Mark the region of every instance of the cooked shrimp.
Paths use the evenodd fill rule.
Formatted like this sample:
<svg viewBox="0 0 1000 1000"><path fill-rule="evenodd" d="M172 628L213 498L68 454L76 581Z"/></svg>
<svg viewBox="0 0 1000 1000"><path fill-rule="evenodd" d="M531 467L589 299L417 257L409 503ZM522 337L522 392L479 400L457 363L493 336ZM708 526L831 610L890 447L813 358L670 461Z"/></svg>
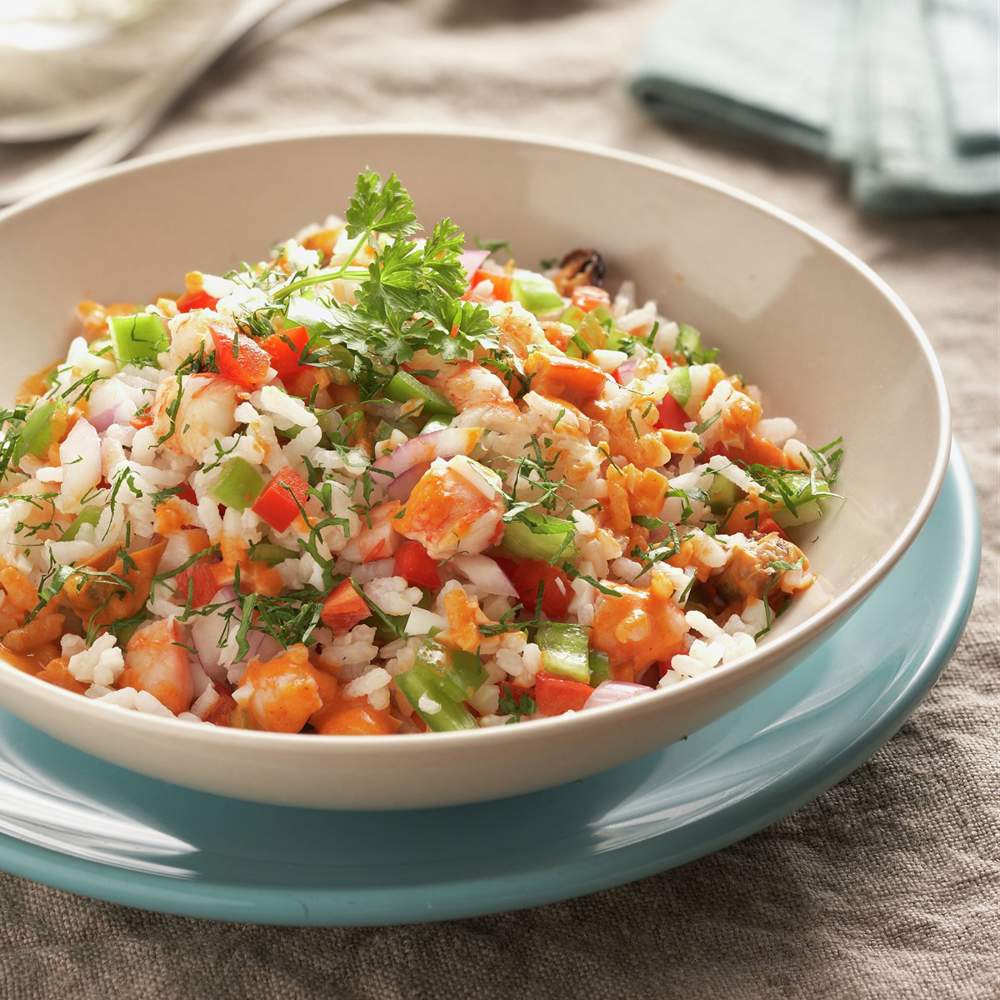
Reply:
<svg viewBox="0 0 1000 1000"><path fill-rule="evenodd" d="M139 628L126 645L125 668L116 684L120 688L131 687L151 694L176 715L189 709L193 698L193 680L187 651L181 643L181 628L173 617L151 622Z"/></svg>
<svg viewBox="0 0 1000 1000"><path fill-rule="evenodd" d="M762 599L776 587L787 594L806 589L812 584L814 577L808 572L809 566L808 560L798 547L777 533L773 532L735 546L725 568L718 576L716 582L720 591L728 596L744 598L749 597ZM792 566L796 569L782 569L781 566Z"/></svg>
<svg viewBox="0 0 1000 1000"><path fill-rule="evenodd" d="M99 576L82 572L71 575L63 588L63 597L88 625L101 624L106 625L133 616L143 607L150 593L153 578L167 544L162 541L142 549L128 553L128 567L121 556L109 562L114 553L105 553L90 562L87 568L99 571Z"/></svg>
<svg viewBox="0 0 1000 1000"><path fill-rule="evenodd" d="M470 361L463 361L452 365L445 366L431 382L432 386L442 393L453 405L464 411L470 407L483 405L513 407L513 402L506 386L497 375L480 365Z"/></svg>
<svg viewBox="0 0 1000 1000"><path fill-rule="evenodd" d="M460 411L454 422L455 426L506 430L519 419L519 411L503 381L494 373L474 362L465 361L445 366L430 384L441 393Z"/></svg>
<svg viewBox="0 0 1000 1000"><path fill-rule="evenodd" d="M254 724L265 730L273 732L294 733L301 731L311 717L324 706L314 669L309 664L308 651L304 645L298 644L290 647L268 662L253 661L246 670L241 687L234 693L235 700L247 710Z"/></svg>
<svg viewBox="0 0 1000 1000"><path fill-rule="evenodd" d="M350 538L342 553L344 557L359 562L366 563L393 555L398 543L398 538L393 529L395 524L394 520L402 505L399 501L391 500L377 505L368 514L365 525L360 531Z"/></svg>
<svg viewBox="0 0 1000 1000"><path fill-rule="evenodd" d="M159 385L152 408L154 432L168 449L198 460L214 441L232 434L238 424L235 417L238 388L233 382L211 375L198 374L165 380ZM180 397L178 402L179 382Z"/></svg>
<svg viewBox="0 0 1000 1000"><path fill-rule="evenodd" d="M518 303L509 303L497 310L492 317L492 323L499 333L500 347L523 360L527 355L529 346L551 352L552 348L539 321Z"/></svg>
<svg viewBox="0 0 1000 1000"><path fill-rule="evenodd" d="M687 629L683 612L671 598L668 590L655 575L649 589L645 590L617 583L613 585L619 596L601 594L596 602L591 639L594 648L608 653L617 679L631 682L640 677L648 667L657 662L669 662L673 655L683 650L682 638Z"/></svg>
<svg viewBox="0 0 1000 1000"><path fill-rule="evenodd" d="M498 541L502 534L502 516L505 508L497 476L466 456L458 456L449 460L437 459L414 487L401 516L391 521L397 532L422 544L433 559L444 559L458 552L479 553Z"/></svg>
<svg viewBox="0 0 1000 1000"><path fill-rule="evenodd" d="M377 709L371 706L366 697L354 698L345 697L336 678L322 670L315 669L313 673L322 702L322 708L313 714L308 721L320 735L388 735L397 731L400 725L387 709Z"/></svg>

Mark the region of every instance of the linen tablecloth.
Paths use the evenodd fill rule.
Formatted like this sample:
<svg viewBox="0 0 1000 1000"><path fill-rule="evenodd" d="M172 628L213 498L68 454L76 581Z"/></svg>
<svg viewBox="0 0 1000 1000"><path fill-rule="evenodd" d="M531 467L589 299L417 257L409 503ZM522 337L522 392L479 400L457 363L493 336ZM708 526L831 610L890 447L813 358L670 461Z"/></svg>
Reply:
<svg viewBox="0 0 1000 1000"><path fill-rule="evenodd" d="M963 643L929 697L894 739L854 775L787 819L727 850L637 884L525 912L418 927L367 929L288 929L219 924L147 913L88 900L0 874L0 998L120 997L627 998L995 998L1000 992L998 731L1000 515L998 508L998 270L997 219L985 216L879 222L856 215L831 169L795 150L656 126L632 104L623 86L623 72L661 0L594 3L547 0L477 4L437 0L400 4L358 1L248 57L225 65L190 96L143 151L280 126L374 122L479 124L591 140L652 155L700 170L771 200L828 232L873 265L907 300L935 344L952 394L956 432L977 480L984 522L985 560L977 606Z"/></svg>

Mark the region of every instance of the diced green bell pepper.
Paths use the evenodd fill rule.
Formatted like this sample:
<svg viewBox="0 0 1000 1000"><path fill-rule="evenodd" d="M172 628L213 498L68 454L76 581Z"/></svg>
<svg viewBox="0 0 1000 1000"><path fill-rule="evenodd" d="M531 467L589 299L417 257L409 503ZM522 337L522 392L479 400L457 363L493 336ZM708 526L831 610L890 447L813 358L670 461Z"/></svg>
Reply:
<svg viewBox="0 0 1000 1000"><path fill-rule="evenodd" d="M432 388L422 383L412 375L404 371L397 371L386 386L385 393L388 398L398 402L404 402L416 399L422 402L422 413L430 415L455 416L458 411L444 396Z"/></svg>
<svg viewBox="0 0 1000 1000"><path fill-rule="evenodd" d="M568 520L528 511L506 525L501 545L504 550L516 557L541 560L551 562L559 558L570 559L575 553L575 525Z"/></svg>
<svg viewBox="0 0 1000 1000"><path fill-rule="evenodd" d="M428 641L421 648L417 655L417 663L434 672L446 694L455 702L465 702L488 679L488 675L478 655L463 651L447 651L432 641Z"/></svg>
<svg viewBox="0 0 1000 1000"><path fill-rule="evenodd" d="M689 402L692 389L689 366L681 365L671 369L668 378L668 390L676 402L683 408Z"/></svg>
<svg viewBox="0 0 1000 1000"><path fill-rule="evenodd" d="M142 313L133 315L109 317L109 325L114 353L119 365L125 365L137 362L155 362L157 354L169 348L169 339L166 327L162 319L155 314Z"/></svg>
<svg viewBox="0 0 1000 1000"><path fill-rule="evenodd" d="M590 650L589 657L590 685L594 687L603 682L612 679L612 674L610 662L608 655L602 651Z"/></svg>
<svg viewBox="0 0 1000 1000"><path fill-rule="evenodd" d="M416 712L431 730L441 732L476 728L476 721L465 705L451 697L437 672L425 664L418 661L410 670L396 676L395 681L398 687L410 702ZM436 703L440 707L434 712L428 712L420 707L420 700L423 695Z"/></svg>
<svg viewBox="0 0 1000 1000"><path fill-rule="evenodd" d="M250 546L249 555L251 559L273 566L277 565L289 558L298 556L294 550L272 543L261 542Z"/></svg>
<svg viewBox="0 0 1000 1000"><path fill-rule="evenodd" d="M15 466L27 455L44 456L53 441L53 426L52 422L59 405L56 400L46 399L37 403L28 415L21 427L10 458Z"/></svg>
<svg viewBox="0 0 1000 1000"><path fill-rule="evenodd" d="M101 508L94 506L84 506L74 520L66 529L61 538L62 541L72 541L76 539L81 529L84 525L88 525L96 527L99 521L101 513Z"/></svg>
<svg viewBox="0 0 1000 1000"><path fill-rule="evenodd" d="M552 281L542 275L530 271L518 270L512 282L512 291L514 298L522 304L528 311L538 315L549 313L564 306L564 299L557 291Z"/></svg>
<svg viewBox="0 0 1000 1000"><path fill-rule="evenodd" d="M213 494L218 501L226 506L242 512L254 503L264 488L264 480L252 465L242 458L235 457L228 460L223 464L220 476L213 489Z"/></svg>
<svg viewBox="0 0 1000 1000"><path fill-rule="evenodd" d="M569 678L584 683L590 683L589 638L587 630L578 625L564 623L546 622L539 626L536 636L536 641L541 651L542 668L545 672Z"/></svg>

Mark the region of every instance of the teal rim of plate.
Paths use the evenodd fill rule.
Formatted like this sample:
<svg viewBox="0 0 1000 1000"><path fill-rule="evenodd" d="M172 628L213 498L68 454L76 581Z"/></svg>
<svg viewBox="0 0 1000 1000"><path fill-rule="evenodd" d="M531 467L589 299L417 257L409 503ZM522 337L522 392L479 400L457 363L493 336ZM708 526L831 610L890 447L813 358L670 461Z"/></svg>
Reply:
<svg viewBox="0 0 1000 1000"><path fill-rule="evenodd" d="M663 842L673 831L663 831L649 838L605 852L596 851L548 869L463 880L345 890L332 886L288 889L278 885L237 885L205 879L167 877L62 854L0 833L0 869L54 887L101 900L178 915L222 920L291 925L354 926L425 922L485 915L546 904L625 884L689 862L737 842L783 818L846 777L892 737L930 689L958 643L972 607L978 579L980 555L979 517L973 485L958 447L953 445L948 474L935 508L949 508L945 529L955 534L957 573L920 662L907 672L888 706L871 718L857 718L836 752L819 765L810 760L787 770L761 788L687 824L687 846L667 853ZM827 643L844 642L843 634L835 634ZM879 589L894 586L892 573ZM457 810L440 810L445 818ZM515 809L517 798L506 801Z"/></svg>

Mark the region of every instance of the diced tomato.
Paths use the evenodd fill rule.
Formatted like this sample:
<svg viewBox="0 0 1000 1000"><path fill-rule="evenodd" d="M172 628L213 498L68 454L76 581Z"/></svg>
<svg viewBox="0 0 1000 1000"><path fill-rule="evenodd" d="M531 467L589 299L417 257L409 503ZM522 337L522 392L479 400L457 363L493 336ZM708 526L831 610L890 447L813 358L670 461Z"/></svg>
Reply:
<svg viewBox="0 0 1000 1000"><path fill-rule="evenodd" d="M573 595L570 577L560 569L542 560L521 559L516 560L501 556L497 560L515 588L521 603L532 614L536 604L539 585L543 585L542 612L547 618L558 620L564 619Z"/></svg>
<svg viewBox="0 0 1000 1000"><path fill-rule="evenodd" d="M587 684L541 672L536 675L534 697L539 713L546 716L555 716L571 710L581 710L595 690Z"/></svg>
<svg viewBox="0 0 1000 1000"><path fill-rule="evenodd" d="M658 407L659 417L656 427L660 429L683 431L689 419L683 409L668 392Z"/></svg>
<svg viewBox="0 0 1000 1000"><path fill-rule="evenodd" d="M585 312L589 312L601 306L610 307L610 295L603 289L595 286L583 285L573 289L571 304Z"/></svg>
<svg viewBox="0 0 1000 1000"><path fill-rule="evenodd" d="M200 608L211 602L219 588L215 572L211 563L204 559L199 559L195 563L178 573L175 579L175 594L178 601L187 602L190 592L192 608Z"/></svg>
<svg viewBox="0 0 1000 1000"><path fill-rule="evenodd" d="M410 584L426 589L435 590L441 587L441 579L437 564L420 543L409 539L404 539L396 550L394 562L394 575L403 577Z"/></svg>
<svg viewBox="0 0 1000 1000"><path fill-rule="evenodd" d="M176 300L176 305L179 312L187 312L197 309L205 308L213 309L219 300L203 290L188 292L184 294Z"/></svg>
<svg viewBox="0 0 1000 1000"><path fill-rule="evenodd" d="M470 282L470 290L482 281L489 280L493 286L493 298L499 301L511 301L513 297L512 278L508 275L478 269L474 274Z"/></svg>
<svg viewBox="0 0 1000 1000"><path fill-rule="evenodd" d="M308 483L290 467L278 472L264 489L251 509L277 531L285 531L300 513L300 507L304 505L308 496Z"/></svg>
<svg viewBox="0 0 1000 1000"><path fill-rule="evenodd" d="M138 414L130 421L130 425L137 430L142 429L151 425L153 421L152 413L148 410L139 415Z"/></svg>
<svg viewBox="0 0 1000 1000"><path fill-rule="evenodd" d="M250 390L256 390L267 381L270 364L270 357L251 337L244 335L235 340L231 335L212 328L211 335L215 349L216 365L221 376Z"/></svg>
<svg viewBox="0 0 1000 1000"><path fill-rule="evenodd" d="M335 633L344 633L371 616L371 611L362 597L355 589L350 579L346 579L336 586L324 602L321 614L321 621Z"/></svg>
<svg viewBox="0 0 1000 1000"><path fill-rule="evenodd" d="M308 330L303 325L289 329L282 330L264 339L260 345L270 358L270 364L283 379L297 374L301 366L301 359L310 339Z"/></svg>

